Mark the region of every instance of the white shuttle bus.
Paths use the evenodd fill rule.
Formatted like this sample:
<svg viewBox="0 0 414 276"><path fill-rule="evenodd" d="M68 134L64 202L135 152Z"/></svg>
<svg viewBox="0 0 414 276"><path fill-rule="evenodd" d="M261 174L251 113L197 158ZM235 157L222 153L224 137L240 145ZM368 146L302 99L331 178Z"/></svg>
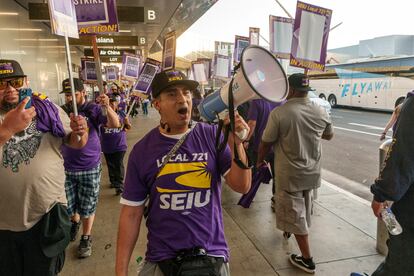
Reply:
<svg viewBox="0 0 414 276"><path fill-rule="evenodd" d="M327 65L324 72L309 71L311 87L315 89L315 93L321 98L327 99L333 107L337 105L392 111L396 105L403 101L407 93L414 90L414 55L408 57L373 59L357 62L331 65Z"/></svg>

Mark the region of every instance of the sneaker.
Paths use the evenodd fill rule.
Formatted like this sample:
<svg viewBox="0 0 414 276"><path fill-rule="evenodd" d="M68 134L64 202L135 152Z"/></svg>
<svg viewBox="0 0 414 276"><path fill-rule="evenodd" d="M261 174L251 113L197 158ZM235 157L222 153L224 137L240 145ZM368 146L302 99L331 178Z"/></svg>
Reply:
<svg viewBox="0 0 414 276"><path fill-rule="evenodd" d="M289 257L290 262L295 266L299 268L308 273L315 273L315 264L312 259L313 258L307 259L306 259L301 256L299 256L295 254L291 254Z"/></svg>
<svg viewBox="0 0 414 276"><path fill-rule="evenodd" d="M72 224L70 232L70 241L75 241L77 236L77 234L79 230L81 222L80 221L78 222L71 221Z"/></svg>
<svg viewBox="0 0 414 276"><path fill-rule="evenodd" d="M92 240L90 235L82 235L78 249L78 257L81 258L86 258L92 255Z"/></svg>
<svg viewBox="0 0 414 276"><path fill-rule="evenodd" d="M362 274L354 272L352 272L350 276L370 276L366 273Z"/></svg>
<svg viewBox="0 0 414 276"><path fill-rule="evenodd" d="M271 206L272 212L275 212L275 201L273 196L271 199Z"/></svg>

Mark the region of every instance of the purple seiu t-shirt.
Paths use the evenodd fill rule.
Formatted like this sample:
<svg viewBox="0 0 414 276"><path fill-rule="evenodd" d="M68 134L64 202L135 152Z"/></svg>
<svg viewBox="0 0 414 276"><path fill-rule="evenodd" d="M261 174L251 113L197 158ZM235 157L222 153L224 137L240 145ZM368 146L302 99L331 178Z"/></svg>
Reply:
<svg viewBox="0 0 414 276"><path fill-rule="evenodd" d="M248 117L248 120L252 120L256 121L256 124L254 134L254 139L252 144L254 151L258 151L258 149L262 136L264 129L265 129L270 112L275 108L285 103L284 102L278 103L274 103L267 101L263 99L257 99L250 102Z"/></svg>
<svg viewBox="0 0 414 276"><path fill-rule="evenodd" d="M113 153L127 150L127 147L126 132L124 128L109 128L103 125L101 125L101 142L102 152L105 153ZM118 117L119 115L121 125L123 124L125 116L125 112L118 112Z"/></svg>
<svg viewBox="0 0 414 276"><path fill-rule="evenodd" d="M147 261L155 262L175 257L180 250L200 246L206 249L209 255L218 256L224 256L228 261L228 249L224 234L221 203L221 178L231 167L231 154L228 147L220 153L216 151L214 143L217 128L203 123L198 123L187 137L184 143L173 156L156 179L155 178L165 157L178 140L162 135L156 127L135 145L129 157L124 190L121 201L129 201L129 204L142 204L149 194L150 200L149 213L146 223L148 230L148 240L146 256Z"/></svg>
<svg viewBox="0 0 414 276"><path fill-rule="evenodd" d="M64 160L64 166L66 171L76 172L81 171L93 169L99 165L100 161L101 148L99 135L98 134L99 129L99 125L107 123L107 117L102 115L101 107L99 105L89 102L78 107L78 113L86 118L89 130L88 140L86 145L83 148L79 149L70 148L70 147L64 144L61 149Z"/></svg>

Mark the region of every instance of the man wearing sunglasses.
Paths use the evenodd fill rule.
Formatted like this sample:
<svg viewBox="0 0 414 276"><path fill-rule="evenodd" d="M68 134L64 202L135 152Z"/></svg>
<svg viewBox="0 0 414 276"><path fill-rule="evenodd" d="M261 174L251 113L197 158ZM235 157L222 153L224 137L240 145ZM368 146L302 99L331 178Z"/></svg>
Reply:
<svg viewBox="0 0 414 276"><path fill-rule="evenodd" d="M1 179L0 192L0 265L0 275L55 275L62 269L64 260L64 250L69 242L70 223L66 207L65 183L63 161L59 148L64 144L70 147L80 149L87 143L88 137L86 121L82 116L67 116L63 110L44 97L34 96L28 97L19 103L19 94L23 88L27 88L27 79L19 63L13 60L0 60L0 175ZM31 107L25 106L31 99Z"/></svg>
<svg viewBox="0 0 414 276"><path fill-rule="evenodd" d="M101 176L101 147L99 135L99 125L105 125L110 128L118 128L121 126L117 113L110 108L109 103L109 99L107 95L101 95L97 97L98 104L86 100L86 93L83 82L77 78L73 79L75 94L75 99L72 99L70 79L65 79L62 83L62 89L61 93L65 95L65 101L68 103L69 111L72 107L72 101L76 101L79 114L87 118L88 132L89 138L87 144L80 151L64 145L62 147L62 154L64 158L64 164L66 177L65 184L68 203L68 212L71 217L72 224L71 231L71 241L75 241L82 222L82 234L78 248L78 258L86 258L92 255L92 241L91 234L98 200ZM103 115L102 108L106 108L106 115Z"/></svg>

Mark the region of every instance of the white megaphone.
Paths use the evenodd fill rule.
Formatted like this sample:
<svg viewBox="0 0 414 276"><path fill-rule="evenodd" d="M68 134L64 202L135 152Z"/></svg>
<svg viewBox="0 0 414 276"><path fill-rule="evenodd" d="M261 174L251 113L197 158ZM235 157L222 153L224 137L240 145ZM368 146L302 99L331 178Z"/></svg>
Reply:
<svg viewBox="0 0 414 276"><path fill-rule="evenodd" d="M275 57L267 50L257 45L253 45L244 49L241 56L241 65L234 75L232 88L233 96L233 102L234 108L250 100L262 98L271 102L282 102L286 97L288 93L288 81L285 73L282 67ZM201 116L208 122L212 122L226 114L229 107L229 103L230 81L219 90L208 96L202 101L198 107ZM246 136L246 133L238 135L242 140L242 136Z"/></svg>

